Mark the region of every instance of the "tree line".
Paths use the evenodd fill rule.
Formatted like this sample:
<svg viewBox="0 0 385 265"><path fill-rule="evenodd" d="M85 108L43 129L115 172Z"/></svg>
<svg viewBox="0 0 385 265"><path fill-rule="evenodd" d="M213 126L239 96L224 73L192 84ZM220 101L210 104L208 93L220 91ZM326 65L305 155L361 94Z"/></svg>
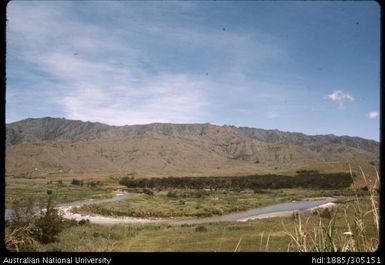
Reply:
<svg viewBox="0 0 385 265"><path fill-rule="evenodd" d="M177 177L155 178L144 178L124 177L120 179L119 184L131 188L184 188L201 189L205 188L214 189L228 189L232 190L241 189L270 189L293 188L328 189L336 189L349 187L353 181L349 173L338 173L322 174L314 172L305 175L303 173L296 176L289 176L269 174L267 175L255 175L239 177Z"/></svg>

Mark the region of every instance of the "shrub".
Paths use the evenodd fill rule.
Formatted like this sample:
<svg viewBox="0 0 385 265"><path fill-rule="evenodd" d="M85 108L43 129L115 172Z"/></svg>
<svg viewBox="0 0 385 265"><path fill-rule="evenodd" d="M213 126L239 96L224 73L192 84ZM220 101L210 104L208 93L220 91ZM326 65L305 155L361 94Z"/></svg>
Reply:
<svg viewBox="0 0 385 265"><path fill-rule="evenodd" d="M59 215L58 210L53 207L52 202L52 197L49 196L46 209L36 212L36 208L32 199L23 205L23 202L18 201L14 203L14 211L9 222L7 224L5 231L5 242L8 249L12 251L26 251L33 250L35 243L39 242L44 244L57 241L57 235L61 232L64 227L64 219Z"/></svg>
<svg viewBox="0 0 385 265"><path fill-rule="evenodd" d="M204 226L197 226L195 229L196 232L207 232L207 228Z"/></svg>
<svg viewBox="0 0 385 265"><path fill-rule="evenodd" d="M96 187L101 185L101 182L99 181L91 181L87 183L87 187L88 186L92 188L96 188Z"/></svg>
<svg viewBox="0 0 385 265"><path fill-rule="evenodd" d="M90 223L89 219L82 219L77 223L82 226L82 225L89 224Z"/></svg>
<svg viewBox="0 0 385 265"><path fill-rule="evenodd" d="M295 172L298 174L296 175L318 175L319 173L319 171L315 170L299 170Z"/></svg>
<svg viewBox="0 0 385 265"><path fill-rule="evenodd" d="M49 197L46 209L41 214L36 221L36 226L40 232L37 236L39 242L45 244L57 241L57 235L62 231L64 223L64 219L59 215L58 210L53 207L51 197Z"/></svg>
<svg viewBox="0 0 385 265"><path fill-rule="evenodd" d="M153 196L154 194L155 193L151 190L146 188L144 190L143 188L143 193L147 194L148 195Z"/></svg>
<svg viewBox="0 0 385 265"><path fill-rule="evenodd" d="M76 179L72 179L72 180L71 184L74 185L78 185L83 186L84 182L81 180Z"/></svg>

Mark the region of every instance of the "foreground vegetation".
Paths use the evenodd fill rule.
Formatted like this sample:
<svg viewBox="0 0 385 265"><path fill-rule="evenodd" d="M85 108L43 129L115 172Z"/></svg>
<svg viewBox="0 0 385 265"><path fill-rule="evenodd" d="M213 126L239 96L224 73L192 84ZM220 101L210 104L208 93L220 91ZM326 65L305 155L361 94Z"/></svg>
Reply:
<svg viewBox="0 0 385 265"><path fill-rule="evenodd" d="M379 189L378 173L374 178L361 173L360 182L355 179L351 187L337 190L329 189L272 189L236 190L226 191L222 189L178 189L154 190L142 189L144 193L126 202L116 202L100 205L98 209L110 210L106 214L115 215L133 213L143 216L165 213L178 216L199 215L196 206L200 204L202 213L206 212L213 205L224 212L251 204L269 204L285 200L295 200L307 197L344 195L333 209L321 209L284 218L280 217L246 222L227 222L196 225L171 226L166 224L126 225L106 226L91 224L84 220L78 222L73 220L59 221L60 231L53 229L44 230L51 240L43 240L41 228L47 225L47 220L60 220L57 216L57 212L50 212L50 219L43 214L33 218L33 222L25 222L18 225L12 222L6 224L6 238L7 248L14 251L153 251L319 251L374 251L378 247L379 237L378 193ZM68 185L81 187L81 181L71 185L72 179ZM96 210L91 208L82 208L83 212ZM223 212L210 212L215 215ZM35 224L29 228L29 223Z"/></svg>
<svg viewBox="0 0 385 265"><path fill-rule="evenodd" d="M202 251L206 252L261 251L277 251L281 252L292 251L374 251L378 244L378 232L370 214L358 217L355 211L356 204L354 200L339 204L333 211L321 210L305 213L299 216L265 219L246 222L230 222L195 225L186 225L176 226L151 224L139 225L122 225L106 226L91 224L84 222L67 221L67 227L59 235L59 241L46 244L35 242L31 247L35 251L74 251L85 252L94 251L98 252L109 251ZM314 231L318 231L321 226L324 230L325 248L321 248L320 242L316 244L320 246L318 249L309 247L312 242L309 237ZM365 240L371 243L371 247L366 249L362 235L357 232L353 223L356 216L365 229ZM367 195L359 198L361 206L370 205L370 199ZM299 217L302 221L301 228L302 242L297 240ZM333 225L331 233L333 241L328 241L326 234L330 231L327 228L331 221ZM351 247L356 243L356 248L342 248L348 241ZM352 235L346 235L348 231L352 231ZM338 243L340 239L345 240ZM306 244L307 248L303 248Z"/></svg>
<svg viewBox="0 0 385 265"><path fill-rule="evenodd" d="M42 207L39 212L36 212L33 202L26 207L18 208L14 208L15 210L12 215L12 220L6 223L5 243L8 249L12 251L33 251L36 244L47 244L53 242L58 241L58 235L63 229L65 225L65 221L59 213L52 203L52 197L50 193L49 195L47 203L44 209Z"/></svg>
<svg viewBox="0 0 385 265"><path fill-rule="evenodd" d="M296 221L294 225L294 232L287 232L291 239L289 249L296 251L312 252L316 251L326 252L324 251L363 252L376 251L379 245L379 196L380 180L377 170L374 183L361 169L361 175L362 179L365 184L364 189L360 189L359 193L357 187L353 185L353 190L355 191L355 195L351 202L342 207L337 208L342 214L336 211L333 215L329 213L326 215L329 220L323 221L321 217L318 224L309 218L305 219L301 218L301 215L296 216Z"/></svg>

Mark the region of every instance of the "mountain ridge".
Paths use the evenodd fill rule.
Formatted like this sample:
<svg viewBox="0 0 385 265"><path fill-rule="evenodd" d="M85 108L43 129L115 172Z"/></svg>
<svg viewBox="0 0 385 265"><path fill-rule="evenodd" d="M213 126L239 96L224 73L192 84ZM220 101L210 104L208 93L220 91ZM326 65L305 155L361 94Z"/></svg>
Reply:
<svg viewBox="0 0 385 265"><path fill-rule="evenodd" d="M367 141L374 144L380 144L377 141L360 137L343 135L341 136L337 136L333 134L327 134L309 135L299 132L282 131L277 129L263 129L251 127L241 126L238 127L233 125L216 125L209 123L155 123L132 125L121 125L123 126L109 125L104 123L87 121L64 119L66 118L59 118L46 117L42 118L30 118L6 124L7 134L7 145L10 145L22 143L32 143L31 138L27 136L27 140L22 142L18 141L15 142L11 134L9 136L8 131L24 125L25 124L31 122L38 122L45 121L50 123L50 127L54 127L55 123L61 121L68 124L80 124L84 130L84 125L99 126L97 133L108 129L118 129L128 132L127 128L145 128L161 126L163 127L170 126L178 126L183 127L190 126L196 126L200 127L209 126L225 128L232 128L240 130L249 136L255 136L255 132L267 134L283 134L292 136L303 137L312 139L321 138L328 138L334 140L338 138L343 139L350 139L360 141ZM39 141L44 141L48 139L36 139ZM76 140L76 136L74 139L67 139L70 140ZM260 139L266 141L268 139ZM115 135L118 137L122 135ZM270 141L274 143L274 140Z"/></svg>
<svg viewBox="0 0 385 265"><path fill-rule="evenodd" d="M88 122L46 117L47 118L27 119L6 125L6 172L29 172L35 168L47 170L82 171L90 172L103 171L136 171L167 172L219 172L244 171L251 172L262 169L297 167L316 162L337 162L358 161L369 163L379 163L379 143L373 140L369 140L358 137L326 135L309 136L304 134L225 125L221 126L209 124L183 124L157 123L137 125L113 126L95 122Z"/></svg>

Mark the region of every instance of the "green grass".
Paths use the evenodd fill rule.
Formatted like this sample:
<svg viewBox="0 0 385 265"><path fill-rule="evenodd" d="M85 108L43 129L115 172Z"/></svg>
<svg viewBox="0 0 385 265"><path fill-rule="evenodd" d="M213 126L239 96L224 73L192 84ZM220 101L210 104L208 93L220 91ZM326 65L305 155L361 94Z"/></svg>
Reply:
<svg viewBox="0 0 385 265"><path fill-rule="evenodd" d="M241 236L242 241L238 250L243 251L265 251L265 244L260 245L261 237L265 232L266 228L273 231L274 225L280 222L270 222L266 220L260 222L240 223L229 223L183 226L151 225L130 225L102 226L91 224L82 226L72 227L61 234L59 242L46 245L38 245L36 251L54 251L59 249L62 251L95 251L99 252L106 251L182 251L209 251L213 252L234 251L234 250ZM285 251L290 239L282 232L273 234L276 239L271 245L279 251Z"/></svg>
<svg viewBox="0 0 385 265"><path fill-rule="evenodd" d="M126 252L158 251L162 252L175 251L219 252L248 251L252 252L265 251L273 252L300 251L293 247L293 241L288 233L295 233L296 226L298 220L292 217L280 217L246 222L230 222L195 225L187 225L175 226L151 224L141 225L122 225L106 226L90 224L72 226L61 233L58 242L45 245L36 244L35 251L52 251L97 252L108 251L117 252L121 251ZM355 217L354 200L343 204L339 204L336 208L335 232L342 236L346 229L346 220L345 209L347 210L346 214L353 219ZM318 216L317 212L311 213L301 213L302 220L308 220L303 228L310 233L317 227L321 218L326 223L330 219ZM378 241L378 235L370 217L366 216L362 221L369 228L365 231L370 239ZM367 196L362 203L369 203Z"/></svg>
<svg viewBox="0 0 385 265"><path fill-rule="evenodd" d="M53 201L55 204L95 198L105 198L113 196L112 192L111 181L110 179L106 178L99 183L101 184L94 187L83 185L84 186L76 185L71 185L72 177L65 177L61 176L55 177L37 177L30 179L15 177L11 177L7 176L6 181L6 197L5 204L6 208L12 208L14 201L28 201L32 200L38 204L46 201L48 190L52 191ZM87 183L92 181L96 178L84 178Z"/></svg>
<svg viewBox="0 0 385 265"><path fill-rule="evenodd" d="M282 217L244 222L231 222L196 225L188 225L174 226L154 224L138 225L123 225L105 226L86 223L82 225L74 222L60 233L58 242L43 245L37 242L31 242L31 251L79 251L83 252L120 251L201 251L207 252L236 251L331 251L335 249L325 239L330 234L335 245L342 246L340 250L360 251L375 250L379 239L376 195L377 189L374 173L370 173L362 178L356 178L352 188L333 190L327 189L323 190L294 188L290 189L271 189L254 191L248 190L239 191L178 189L156 190L153 197L142 193L125 201L118 201L80 209L83 212L94 212L109 215L126 215L146 217L157 216L198 216L217 215L286 201L299 200L305 198L332 196L340 198L339 203L330 216L323 216L322 211L301 214L300 218ZM27 177L23 176L6 176L6 206L9 207L13 200L19 199L40 201L45 201L47 197L47 190L52 190L55 203L88 199L94 197L109 197L114 189L121 188L117 183L120 178L110 175L96 176L87 175L65 175ZM94 187L70 185L73 178L87 181L100 181L101 185ZM347 239L343 233L351 230L354 236L353 240ZM367 191L362 187L369 187Z"/></svg>
<svg viewBox="0 0 385 265"><path fill-rule="evenodd" d="M47 190L52 190L55 203L62 203L86 199L111 196L112 191L124 187L118 184L119 180L123 177L130 177L141 178L151 176L159 176L159 174L142 172L125 172L117 173L111 172L85 173L62 173L58 172L54 174L50 173L37 172L33 172L28 174L10 175L6 175L6 195L5 203L6 208L10 208L15 200L23 200L27 201L32 200L39 202L45 202ZM330 163L319 163L292 169L285 171L274 172L275 174L292 175L296 175L296 170L318 170L323 173L333 173L349 170L348 166ZM87 187L81 187L74 185L70 185L73 178L86 182L93 181L99 181L103 184L95 188ZM363 170L370 173L368 175L369 180L375 173L373 166L363 165ZM332 190L328 191L321 190L319 196L329 196L328 194L338 194L341 192ZM353 172L359 175L360 171L357 165L352 168ZM307 192L303 189L298 189L299 193L307 195ZM240 176L246 173L239 173ZM201 172L200 176L205 175ZM62 184L58 184L60 180ZM297 196L297 194L292 195Z"/></svg>

